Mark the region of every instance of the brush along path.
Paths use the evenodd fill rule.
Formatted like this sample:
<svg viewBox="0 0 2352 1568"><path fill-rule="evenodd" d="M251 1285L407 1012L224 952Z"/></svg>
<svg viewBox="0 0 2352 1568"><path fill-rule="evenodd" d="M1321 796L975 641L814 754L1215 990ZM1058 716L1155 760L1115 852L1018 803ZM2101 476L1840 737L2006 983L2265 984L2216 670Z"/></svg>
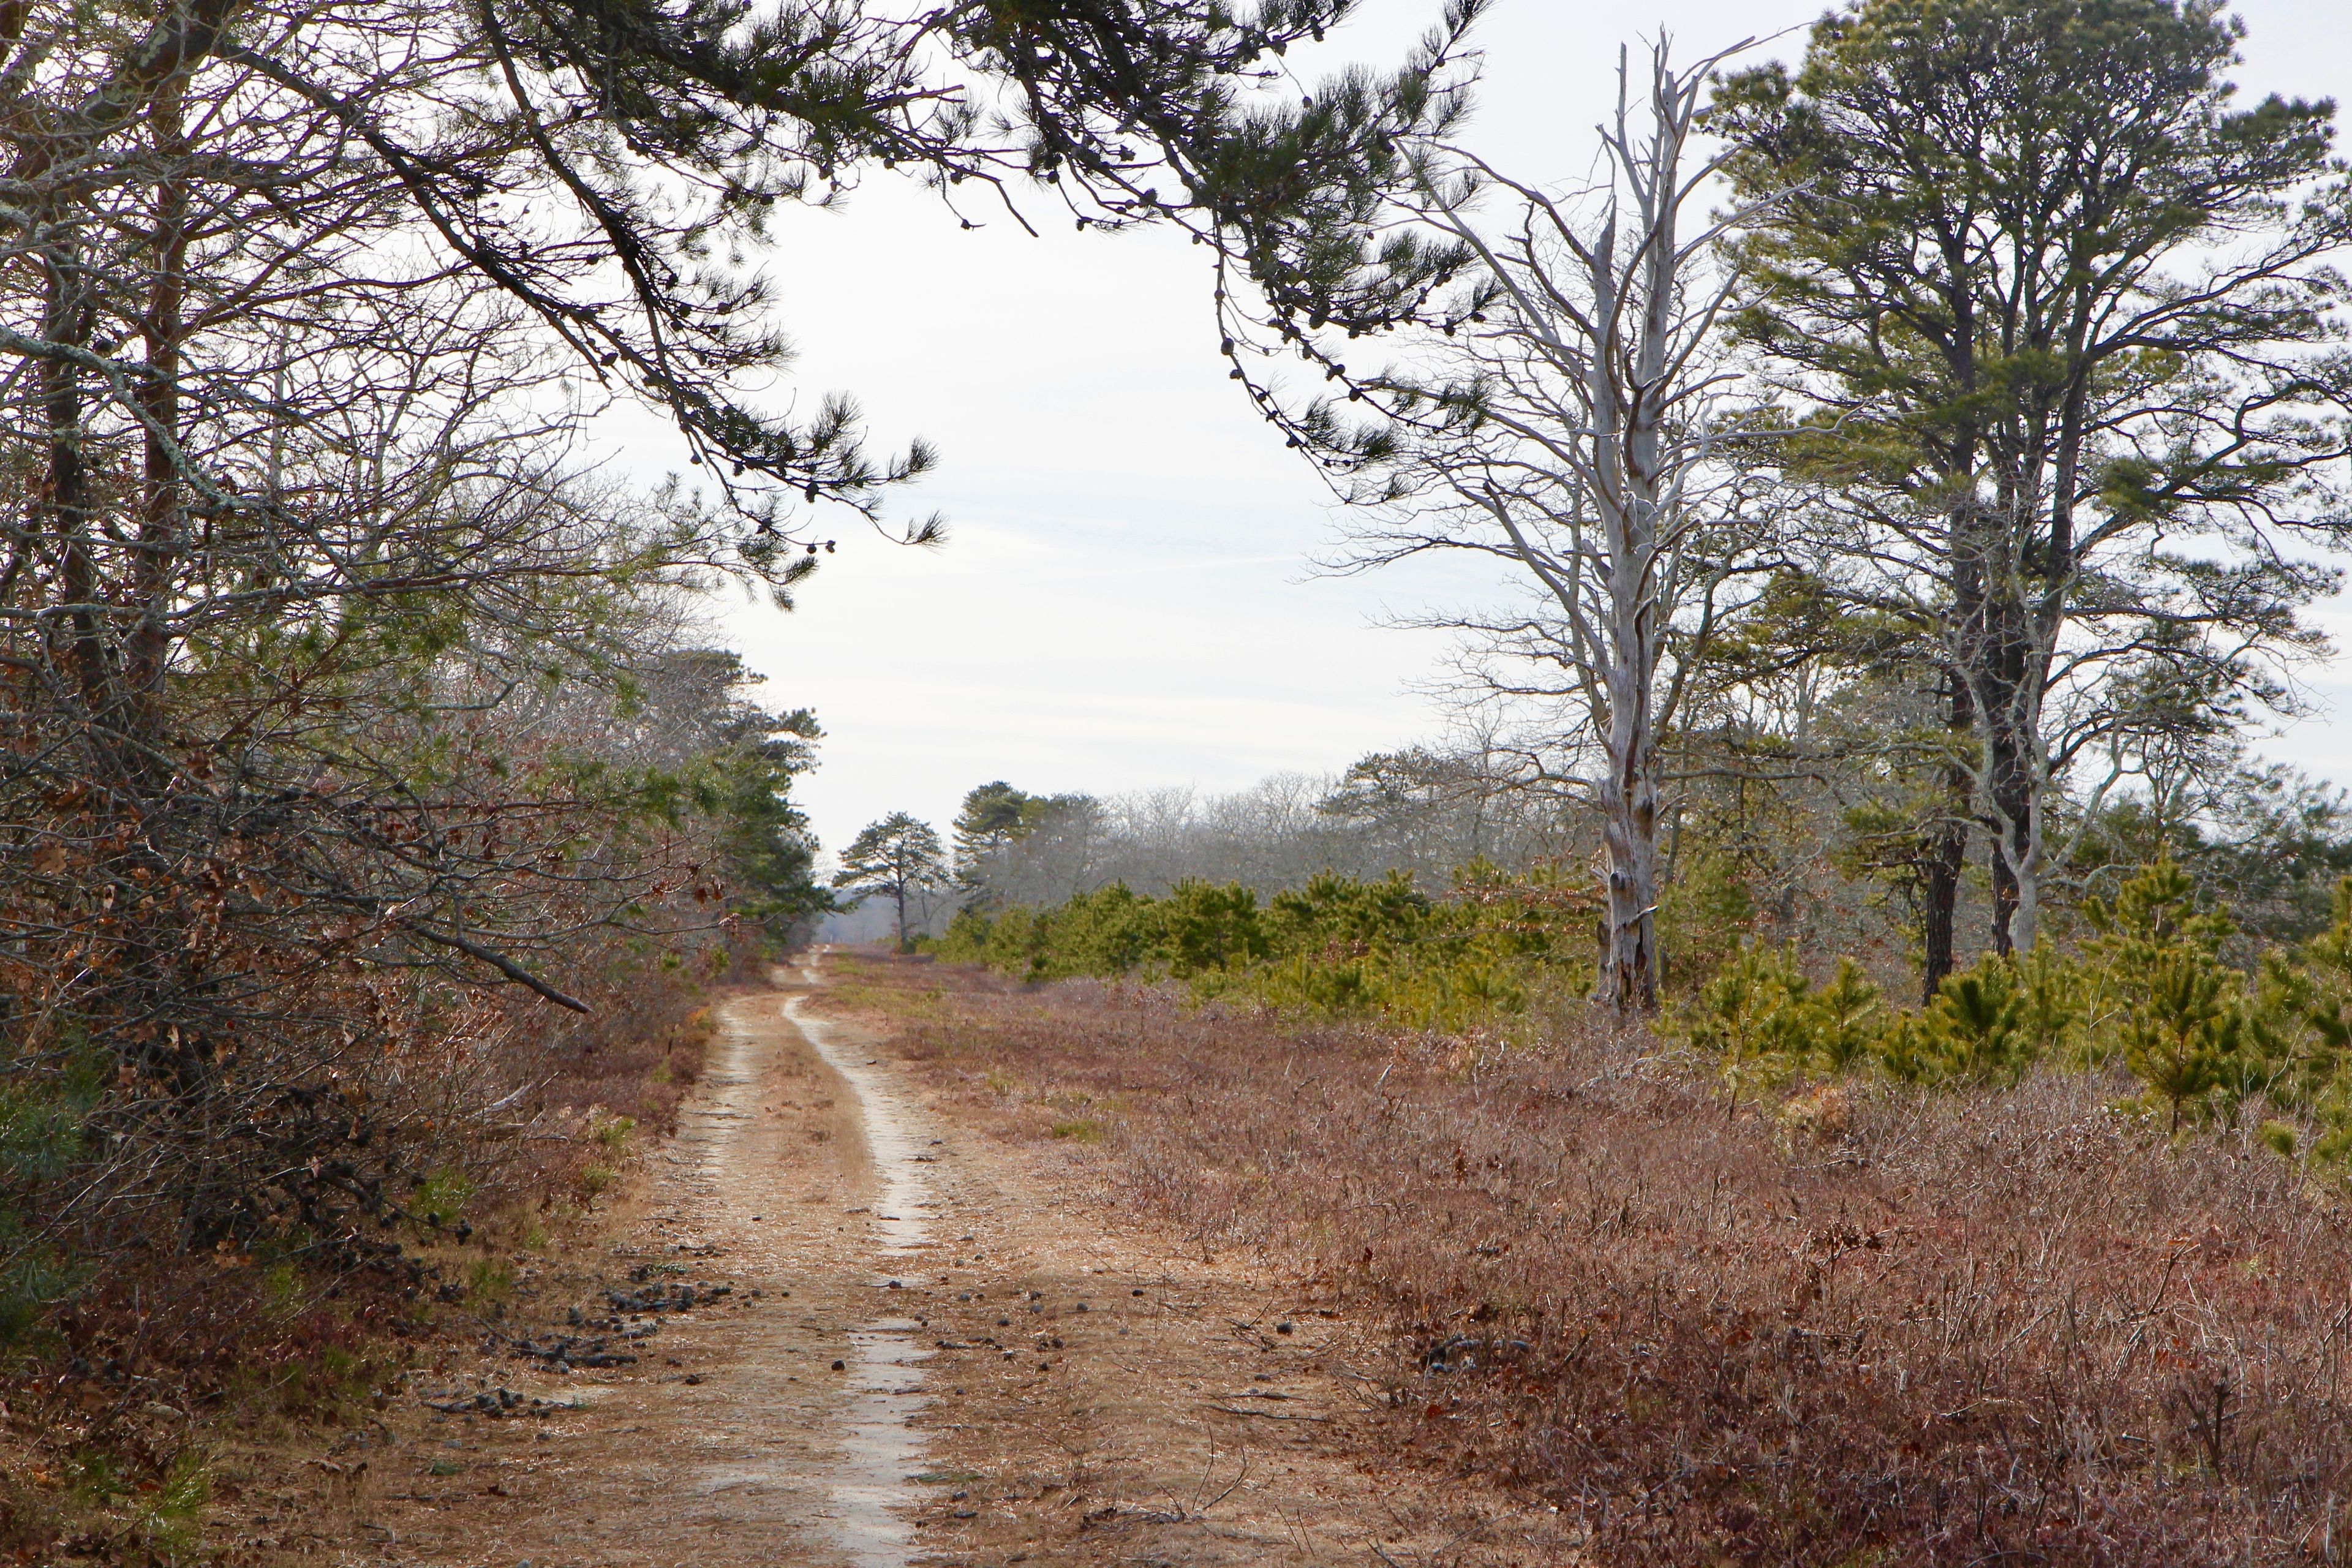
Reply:
<svg viewBox="0 0 2352 1568"><path fill-rule="evenodd" d="M1283 1286L1173 1237L1114 1224L1037 1156L1007 1145L891 1060L872 1021L827 1014L819 967L723 1004L711 1067L642 1194L605 1232L599 1300L570 1325L557 1300L589 1285L584 1272L510 1311L481 1367L451 1370L421 1409L399 1413L351 1486L344 1562L492 1564L752 1564L898 1568L899 1564L1525 1563L1559 1561L1479 1489L1370 1476L1353 1458L1357 1405L1330 1359L1347 1325ZM569 1333L580 1365L543 1354Z"/></svg>

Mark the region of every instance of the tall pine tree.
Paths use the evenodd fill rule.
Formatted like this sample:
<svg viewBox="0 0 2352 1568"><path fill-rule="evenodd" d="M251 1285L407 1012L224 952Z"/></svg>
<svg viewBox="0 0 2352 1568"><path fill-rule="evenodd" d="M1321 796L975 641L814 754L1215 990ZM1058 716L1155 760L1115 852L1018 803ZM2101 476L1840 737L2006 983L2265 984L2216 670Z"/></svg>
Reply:
<svg viewBox="0 0 2352 1568"><path fill-rule="evenodd" d="M2285 700L2273 661L2315 647L2294 611L2334 581L2308 548L2345 543L2343 499L2329 470L2347 456L2352 377L2336 321L2352 205L2329 156L2334 105L2272 98L2241 110L2227 79L2241 26L2208 0L1864 0L1818 23L1794 74L1775 64L1733 77L1718 92L1711 122L1738 150L1730 167L1743 194L1789 193L1741 246L1763 295L1737 324L1811 401L1813 416L1788 456L1834 500L1849 595L1912 626L1913 654L1940 685L1956 742L1945 818L1931 829L1930 985L1948 966L1961 836L1975 816L1991 838L1997 948L2033 944L2045 883L2063 859L2063 790L2071 782L2095 798L2130 772L2134 691L2201 684L2267 702Z"/></svg>

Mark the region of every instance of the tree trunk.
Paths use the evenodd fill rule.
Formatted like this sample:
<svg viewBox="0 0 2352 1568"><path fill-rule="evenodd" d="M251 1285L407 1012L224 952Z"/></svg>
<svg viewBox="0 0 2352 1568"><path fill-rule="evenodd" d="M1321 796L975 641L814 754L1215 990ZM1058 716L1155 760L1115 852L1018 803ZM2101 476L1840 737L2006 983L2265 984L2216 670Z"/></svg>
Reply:
<svg viewBox="0 0 2352 1568"><path fill-rule="evenodd" d="M1657 1006L1657 952L1655 932L1657 893L1654 794L1643 788L1635 799L1619 797L1605 804L1604 837L1608 857L1606 952L1601 992L1606 1002L1621 1014L1648 1013Z"/></svg>
<svg viewBox="0 0 2352 1568"><path fill-rule="evenodd" d="M100 725L95 737L110 758L118 749L105 745L105 727L110 717L110 666L101 622L94 607L101 595L89 546L90 485L83 448L83 371L62 356L43 361L41 398L46 422L45 519L62 558L61 584L71 608L60 654L79 689L84 721ZM81 283L79 260L68 251L47 256L43 334L54 342L81 349L89 335L92 313Z"/></svg>
<svg viewBox="0 0 2352 1568"><path fill-rule="evenodd" d="M1923 1005L1932 1000L1955 967L1956 913L1974 794L1974 780L1970 770L1956 757L1946 768L1946 799L1943 817L1927 834L1925 884L1922 891ZM1974 744L1974 722L1966 682L1956 679L1951 681L1948 725L1956 747Z"/></svg>
<svg viewBox="0 0 2352 1568"><path fill-rule="evenodd" d="M1658 960L1655 924L1658 887L1656 835L1660 815L1655 775L1655 604L1648 590L1655 552L1657 520L1639 468L1628 463L1637 479L1628 506L1604 508L1610 536L1608 710L1601 738L1605 766L1600 790L1607 868L1607 929L1601 994L1621 1016L1654 1012L1658 1001ZM1636 422L1628 446L1638 458L1654 437Z"/></svg>
<svg viewBox="0 0 2352 1568"><path fill-rule="evenodd" d="M1656 837L1659 813L1652 756L1649 692L1653 681L1644 659L1630 671L1620 662L1606 745L1607 767L1601 792L1607 869L1605 931L1601 997L1620 1015L1652 1012L1657 1005L1658 959L1655 927L1658 886ZM1633 647L1644 646L1639 636L1627 640Z"/></svg>
<svg viewBox="0 0 2352 1568"><path fill-rule="evenodd" d="M1641 312L1632 358L1630 384L1615 384L1612 353L1594 355L1594 389L1622 421L1622 447L1602 453L1599 471L1618 482L1601 500L1609 558L1608 606L1612 658L1607 681L1610 709L1604 748L1609 767L1601 793L1609 863L1610 1000L1621 1016L1655 1011L1657 1002L1656 905L1658 664L1666 610L1658 601L1660 553L1668 520L1663 516L1668 367L1680 295L1677 273L1678 156L1687 121L1677 122L1659 93L1654 147L1640 177L1648 184L1645 230L1638 244ZM1595 271L1595 304L1617 304L1613 280Z"/></svg>
<svg viewBox="0 0 2352 1568"><path fill-rule="evenodd" d="M2017 891L2011 916L2010 933L2011 951L2021 953L2031 952L2038 940L2039 891L2042 867L2040 823L2040 800L2037 794L2024 804L2027 814L2022 867L2017 878Z"/></svg>
<svg viewBox="0 0 2352 1568"><path fill-rule="evenodd" d="M156 153L168 174L159 184L157 217L151 243L155 270L142 331L150 376L138 394L149 426L143 437L143 514L131 595L139 617L129 638L124 660L127 697L141 710L140 728L152 727L169 661L167 631L173 569L184 546L183 485L169 441L177 441L182 422L179 386L184 342L188 188L182 168L186 155L179 81L173 80L160 90L149 114Z"/></svg>
<svg viewBox="0 0 2352 1568"><path fill-rule="evenodd" d="M2032 946L2039 864L2033 818L2037 802L2029 721L2021 710L2023 677L2015 637L2000 638L1984 681L1985 713L1983 729L1992 835L1993 939L1996 952L2008 956Z"/></svg>
<svg viewBox="0 0 2352 1568"><path fill-rule="evenodd" d="M1966 847L1967 827L1965 820L1947 821L1932 836L1922 902L1923 973L1922 1003L1931 1002L1955 967L1955 932L1957 900Z"/></svg>

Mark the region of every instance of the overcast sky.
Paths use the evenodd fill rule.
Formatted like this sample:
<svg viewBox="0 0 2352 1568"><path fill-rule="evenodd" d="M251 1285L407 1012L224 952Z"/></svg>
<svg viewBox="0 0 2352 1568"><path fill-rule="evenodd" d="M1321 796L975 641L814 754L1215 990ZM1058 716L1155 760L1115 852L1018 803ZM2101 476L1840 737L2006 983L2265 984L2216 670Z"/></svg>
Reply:
<svg viewBox="0 0 2352 1568"><path fill-rule="evenodd" d="M1435 636L1383 627L1383 616L1477 595L1474 581L1404 572L1341 581L1315 575L1308 562L1337 532L1327 492L1255 416L1217 357L1202 255L1165 235L1079 236L1065 221L1034 239L1003 220L967 233L919 191L877 180L838 211L796 216L771 266L800 356L793 381L803 405L834 389L858 396L879 444L926 435L941 448L941 467L900 505L948 514L952 542L938 552L895 548L846 520L829 526L842 542L787 615L736 600L722 613L726 633L767 682L772 705L814 707L828 732L822 768L800 791L829 850L874 817L903 807L945 826L967 788L1000 777L1031 791L1108 794L1169 784L1232 790L1275 771L1330 772L1365 752L1434 736L1444 715L1415 689L1444 651ZM1500 0L1482 34L1488 58L1471 141L1500 164L1538 178L1569 178L1591 167L1594 124L1611 100L1617 44L1665 26L1685 58L1811 19L1819 4L1675 0L1649 7ZM2341 96L2352 86L2352 34L2340 0L2250 0L2243 90ZM2273 742L2274 753L2352 784L2352 661L2311 679L2327 712ZM1382 59L1435 13L1435 0L1377 0L1342 47ZM654 477L676 457L652 435L632 437L623 462ZM2352 646L2352 608L2337 605L2327 618ZM1793 57L1801 34L1762 51Z"/></svg>

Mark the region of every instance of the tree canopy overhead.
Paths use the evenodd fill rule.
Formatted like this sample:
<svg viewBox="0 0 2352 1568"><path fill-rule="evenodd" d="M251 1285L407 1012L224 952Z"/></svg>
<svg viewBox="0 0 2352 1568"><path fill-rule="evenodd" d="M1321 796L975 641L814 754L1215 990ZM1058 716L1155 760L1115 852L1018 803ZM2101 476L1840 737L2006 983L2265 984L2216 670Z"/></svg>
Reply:
<svg viewBox="0 0 2352 1568"><path fill-rule="evenodd" d="M173 0L159 9L14 7L0 16L0 109L6 112L16 216L5 255L53 274L64 292L11 321L0 350L50 366L100 417L157 437L160 461L211 510L252 509L258 470L190 423L259 425L306 416L321 330L440 296L433 313L481 334L494 323L608 387L649 400L674 418L712 485L754 522L726 544L755 569L789 573L790 503L830 499L871 510L888 484L927 466L927 449L869 458L844 399L799 418L761 408L741 393L743 375L783 363L773 283L759 268L768 217L779 203L828 200L876 168L916 173L967 210L1042 180L1084 225L1177 219L1222 247L1247 247L1254 274L1296 306L1339 315L1385 310L1412 281L1358 235L1366 188L1391 172L1394 132L1448 107L1449 51L1471 8L1392 78L1352 74L1309 100L1265 90L1287 48L1325 36L1353 0L1273 0L1251 8L1109 0L961 5L902 19L841 0L472 0L452 7L368 0L321 6ZM184 297L158 316L152 298L166 281ZM159 331L179 363L157 363Z"/></svg>
<svg viewBox="0 0 2352 1568"><path fill-rule="evenodd" d="M351 745L315 719L328 685L447 716L473 699L456 690L628 662L610 635L650 610L645 595L713 570L756 574L782 592L814 564L813 506L830 500L877 516L889 486L922 471L928 450L869 458L845 399L798 415L764 406L745 388L788 362L764 247L777 204L827 201L873 170L911 171L958 205L1040 181L1085 224L1180 220L1293 299L1338 314L1381 310L1412 277L1364 246L1362 195L1391 174L1401 129L1452 109L1449 53L1474 5L1391 78L1350 75L1315 101L1287 92L1277 57L1337 23L1352 0L1272 0L1253 8L1084 0L1042 5L967 5L905 18L842 0L469 0L451 7L379 0L286 7L261 0L163 0L160 5L0 8L0 121L12 192L0 232L0 355L16 363L2 463L18 477L0 511L0 656L21 679L22 785L98 780L109 814L158 822L219 762L349 823ZM676 420L705 482L647 499L581 479L570 451L601 392L651 403ZM355 889L344 866L334 897L418 916L442 896Z"/></svg>
<svg viewBox="0 0 2352 1568"><path fill-rule="evenodd" d="M434 1151L323 1111L327 1085L404 1073L415 1049L486 1053L517 1005L595 1009L632 966L707 962L755 919L780 935L824 905L789 786L817 731L813 718L751 710L735 664L698 652L684 595L719 572L787 589L814 564L825 503L882 520L890 488L929 464L927 448L869 454L850 402L767 400L788 359L789 278L771 275L771 216L886 171L929 181L953 208L1059 203L1083 225L1177 221L1302 309L1383 311L1444 268L1369 248L1359 220L1403 125L1451 110L1449 52L1470 12L1392 75L1354 75L1307 102L1276 64L1341 18L1350 0L998 0L905 15L851 0L102 1L0 7L0 1004L12 1079L46 1102L95 1082L75 1207L28 1197L58 1234L133 1236L108 1206L136 1200L171 1245L347 1235L351 1216L398 1217L397 1184ZM649 497L594 478L574 458L587 419L614 398L652 405L679 428L698 479ZM263 1194L255 1170L309 1172ZM18 1193L0 1169L0 1233Z"/></svg>

